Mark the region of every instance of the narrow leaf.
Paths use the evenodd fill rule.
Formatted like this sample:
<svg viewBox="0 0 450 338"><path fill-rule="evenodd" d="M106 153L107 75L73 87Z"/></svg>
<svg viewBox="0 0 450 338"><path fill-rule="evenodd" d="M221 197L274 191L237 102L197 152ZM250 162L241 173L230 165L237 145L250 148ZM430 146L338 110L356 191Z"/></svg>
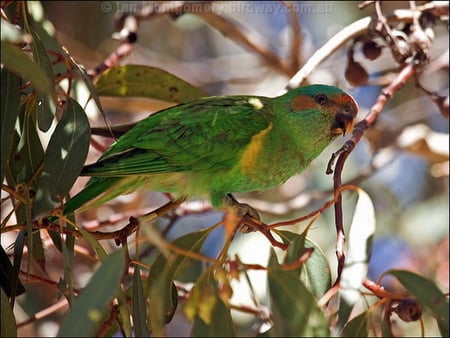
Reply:
<svg viewBox="0 0 450 338"><path fill-rule="evenodd" d="M1 180L3 183L7 160L12 150L14 137L11 136L15 134L14 128L19 113L20 83L20 79L15 75L2 67L1 72L1 127ZM3 19L2 24L3 26Z"/></svg>
<svg viewBox="0 0 450 338"><path fill-rule="evenodd" d="M32 99L31 99L22 105L19 115L20 119L17 129L17 133L12 134L19 136L19 142L14 144L15 148L11 153L9 161L9 167L10 177L7 177L9 184L16 187L22 183L27 184L28 189L35 191L37 183L35 178L42 164L44 156L44 152L36 128L35 120L36 102Z"/></svg>
<svg viewBox="0 0 450 338"><path fill-rule="evenodd" d="M0 35L2 41L7 41L13 43L27 43L31 42L31 36L20 31L16 25L14 25L2 18L1 19L1 31Z"/></svg>
<svg viewBox="0 0 450 338"><path fill-rule="evenodd" d="M39 91L37 94L37 123L41 131L45 132L50 128L55 114L56 104L55 106L56 98L56 94L53 86L52 86L49 93ZM39 37L35 31L30 31L33 38L31 45L34 60L45 73L48 79L52 81L54 77L51 63L46 51Z"/></svg>
<svg viewBox="0 0 450 338"><path fill-rule="evenodd" d="M67 98L67 105L62 118L57 125L48 145L43 166L43 170L40 178L33 211L35 216L39 216L60 205L61 200L69 191L79 174L84 164L88 152L90 135L89 122L84 111L78 103L71 98Z"/></svg>
<svg viewBox="0 0 450 338"><path fill-rule="evenodd" d="M156 99L164 101L180 103L201 97L208 96L205 92L183 80L163 70L153 67L137 65L125 65L112 68L104 72L95 83L95 87L99 96L132 97L140 97Z"/></svg>
<svg viewBox="0 0 450 338"><path fill-rule="evenodd" d="M146 296L144 292L141 278L139 266L135 266L133 278L133 283L132 306L132 312L134 331L135 336L140 337L145 337L149 335L149 330L147 326L146 301Z"/></svg>
<svg viewBox="0 0 450 338"><path fill-rule="evenodd" d="M94 274L88 284L82 291L80 295L76 298L74 303L68 314L65 318L58 334L59 337L90 337L95 336L95 333L109 308L107 305L112 299L116 297L120 289L120 280L124 267L124 257L123 250L118 250L106 258L98 269Z"/></svg>
<svg viewBox="0 0 450 338"><path fill-rule="evenodd" d="M52 81L54 79L49 79L46 75L44 71L40 69L39 65L31 60L29 56L16 46L6 41L1 41L1 62L5 68L16 74L23 79L27 81L31 81L31 83L35 89L48 95L52 95L54 89Z"/></svg>
<svg viewBox="0 0 450 338"><path fill-rule="evenodd" d="M21 295L26 291L23 285L17 277L18 276L14 277L13 266L6 252L2 246L0 246L0 283L1 289L5 292L7 297L11 297L13 289L15 288L15 296Z"/></svg>
<svg viewBox="0 0 450 338"><path fill-rule="evenodd" d="M2 287L0 290L1 304L1 323L0 328L1 326L0 333L1 337L17 337L17 330L15 317L11 306L8 301L8 298Z"/></svg>

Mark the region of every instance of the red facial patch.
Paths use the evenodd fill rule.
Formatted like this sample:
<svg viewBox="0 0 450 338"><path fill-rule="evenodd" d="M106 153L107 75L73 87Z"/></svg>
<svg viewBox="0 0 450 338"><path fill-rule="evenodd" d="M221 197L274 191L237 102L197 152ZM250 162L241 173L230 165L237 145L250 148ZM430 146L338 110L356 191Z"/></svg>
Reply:
<svg viewBox="0 0 450 338"><path fill-rule="evenodd" d="M352 107L355 113L357 112L359 107L358 106L355 100L351 96L347 94L342 94L344 95L339 95L339 96L335 98L335 101L342 105L347 105Z"/></svg>
<svg viewBox="0 0 450 338"><path fill-rule="evenodd" d="M305 110L315 108L317 107L317 104L314 98L310 96L306 96L302 95L303 96L298 96L293 99L291 103L291 108L296 111Z"/></svg>

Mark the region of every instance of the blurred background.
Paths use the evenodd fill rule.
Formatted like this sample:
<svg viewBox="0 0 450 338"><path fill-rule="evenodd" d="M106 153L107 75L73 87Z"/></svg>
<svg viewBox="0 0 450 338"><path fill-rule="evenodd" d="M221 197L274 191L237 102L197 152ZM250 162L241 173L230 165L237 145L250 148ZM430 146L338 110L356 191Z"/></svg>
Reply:
<svg viewBox="0 0 450 338"><path fill-rule="evenodd" d="M411 84L407 84L387 105L377 121L366 133L347 161L343 174L343 182L354 182L369 194L375 208L376 230L368 276L374 280L389 268L408 268L434 280L444 292L448 292L448 236L449 230L448 141L449 124L430 98ZM230 19L262 53L258 53L235 40L232 32L227 36L212 27L202 18L193 14L155 16L141 22L137 31L138 41L122 63L149 65L163 69L201 88L211 95L245 94L275 96L283 90L289 80L313 53L343 28L361 18L374 14L373 6L359 10L357 1L330 2L296 1L291 3L301 28L299 49L292 59L292 44L295 37L289 12L281 1L215 1L213 5L216 12ZM88 70L98 65L121 44L111 37L116 31L117 15L140 10L147 2L105 1L44 1L42 5L46 16L53 25L57 39ZM282 186L270 191L237 195L238 199L255 207L267 223L299 217L319 208L331 197L332 176L324 174L332 153L338 150L347 138L341 138L325 150L304 173L291 179ZM359 120L365 116L397 66L387 48L376 61L367 59L359 48L355 48L355 57L368 72L369 78L367 85L353 86L345 77L349 44L345 44L315 69L308 78L308 82L331 84L349 91L360 104ZM168 200L161 193L145 192L121 197L103 207L80 215L80 219L88 226L117 213L126 214L136 209L151 210ZM111 125L136 121L173 103L153 100L103 98L102 104ZM420 82L430 91L448 96L448 24L436 23L432 55L433 61L443 59L446 63L424 73ZM178 219L167 234L169 239L215 224L221 219L222 213L212 211L191 215L192 211L208 207L200 201L190 201L181 208L187 216ZM244 262L266 265L271 244L260 233L238 235L230 250L230 257L236 252ZM334 213L331 207L313 225L307 235L324 251L332 265L336 263ZM54 292L42 292L42 285L35 284L36 291L21 298L15 310L23 320L53 303ZM61 313L50 316L19 328L20 336L51 336L56 334ZM80 288L91 275L94 263L87 254L76 258L74 271ZM345 226L349 227L357 198L355 194L346 191L343 195ZM203 248L206 254L215 256L222 246L223 234L219 228ZM169 327L168 336L181 336L186 333L186 322L179 313ZM408 1L383 2L383 12L388 13L396 9L409 9ZM264 298L266 283L264 273L256 272L252 276L260 296ZM418 323L398 323L406 336L419 332ZM104 125L102 117L93 109L89 114L93 125ZM49 265L61 266L61 257L46 257ZM425 331L427 335L436 335L435 323L429 322ZM301 233L307 222L288 228ZM248 318L241 316L242 328L252 326ZM88 161L93 161L101 154L93 148ZM395 288L395 281L385 278L384 286ZM112 140L98 137L97 141L106 147ZM85 181L80 179L73 191L81 189ZM127 220L122 221L107 229L120 228ZM249 301L236 289L236 297L242 296L241 302ZM166 224L162 221L157 224L163 230ZM54 271L56 279L61 271ZM35 285L26 285L32 290Z"/></svg>

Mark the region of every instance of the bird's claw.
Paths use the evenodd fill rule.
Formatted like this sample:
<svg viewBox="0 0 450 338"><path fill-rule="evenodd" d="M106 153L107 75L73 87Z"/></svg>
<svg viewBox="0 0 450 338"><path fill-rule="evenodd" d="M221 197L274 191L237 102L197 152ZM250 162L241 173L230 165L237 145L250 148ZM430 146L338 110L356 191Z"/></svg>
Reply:
<svg viewBox="0 0 450 338"><path fill-rule="evenodd" d="M241 225L240 231L243 233L248 233L254 231L254 227L253 227L245 222L245 219L251 219L255 220L260 221L261 218L257 210L248 204L239 202L231 195L228 195L227 218L230 218L230 212L233 216L231 217L236 219Z"/></svg>

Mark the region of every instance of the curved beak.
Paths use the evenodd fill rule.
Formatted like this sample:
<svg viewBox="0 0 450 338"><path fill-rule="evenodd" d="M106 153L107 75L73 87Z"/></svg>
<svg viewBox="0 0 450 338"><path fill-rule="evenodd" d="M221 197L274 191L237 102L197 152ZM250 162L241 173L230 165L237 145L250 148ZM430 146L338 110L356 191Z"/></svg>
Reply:
<svg viewBox="0 0 450 338"><path fill-rule="evenodd" d="M340 112L336 114L335 119L335 124L333 129L339 134L343 134L344 135L351 132L353 126L354 116L344 112Z"/></svg>

